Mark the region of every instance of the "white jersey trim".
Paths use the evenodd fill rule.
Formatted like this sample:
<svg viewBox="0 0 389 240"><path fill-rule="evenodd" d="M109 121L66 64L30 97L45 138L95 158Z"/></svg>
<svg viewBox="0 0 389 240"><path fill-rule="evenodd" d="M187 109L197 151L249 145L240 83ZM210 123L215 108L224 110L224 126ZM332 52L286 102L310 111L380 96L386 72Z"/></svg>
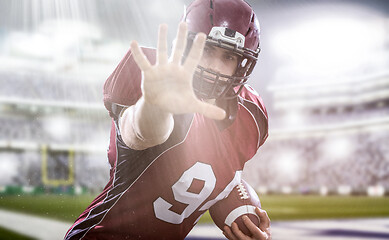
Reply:
<svg viewBox="0 0 389 240"><path fill-rule="evenodd" d="M137 181L152 164L162 155L173 148L181 144L186 140L194 121L194 116L193 116L187 132L185 136L182 141L172 146L164 151L160 154L153 160L150 163L142 172L133 182L130 186L123 191L117 199L112 205L106 212L99 222L90 227L80 239L83 239L88 232L103 221L105 217L116 204L121 198ZM115 165L115 169L114 178L112 183L112 187L115 186L117 168ZM88 216L84 219L87 219L92 211L97 207L101 204L99 204L89 211ZM112 188L111 188L102 202L105 202ZM118 152L116 148L116 154L118 154ZM118 156L116 156L116 161L118 158ZM116 124L115 122L115 126L117 127ZM116 145L115 143L116 147L117 148L117 143Z"/></svg>

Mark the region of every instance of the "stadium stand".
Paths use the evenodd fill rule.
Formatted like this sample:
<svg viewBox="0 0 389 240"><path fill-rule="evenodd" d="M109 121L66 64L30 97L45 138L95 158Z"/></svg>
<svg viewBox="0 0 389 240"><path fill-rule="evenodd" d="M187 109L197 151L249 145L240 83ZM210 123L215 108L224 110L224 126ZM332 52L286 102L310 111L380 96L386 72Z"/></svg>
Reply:
<svg viewBox="0 0 389 240"><path fill-rule="evenodd" d="M317 86L303 85L286 95L287 88L270 87L275 107L270 117L270 138L244 170L244 176L259 192L282 193L348 194L348 188L352 194L367 194L368 190L383 189L387 193L389 188L389 95L385 91L389 91L389 76L385 75L342 84L342 91L331 92L332 85L321 86L320 94L312 101L306 101L312 97L312 92ZM25 186L39 186L43 184L42 175L42 147L46 146L53 151L65 151L74 152L74 162L75 180L70 184L95 191L102 188L108 177L108 167L105 154L110 128L110 119L102 104L102 84L82 81L80 79L37 72L26 72L20 73L0 71L0 80L0 108L0 157L14 163L13 168L20 170L17 174L13 174L0 178L0 186L14 184ZM65 169L55 171L56 165L62 165L59 160L50 168L49 178L66 178L66 171L71 167L62 163ZM350 87L358 84L366 86L361 88ZM366 97L359 99L360 94Z"/></svg>
<svg viewBox="0 0 389 240"><path fill-rule="evenodd" d="M270 134L267 142L246 169L244 176L251 182L256 183L256 188L266 192L284 192L281 190L291 188L293 193L351 194L367 194L368 189L375 189L379 192L385 191L387 195L389 188L389 126L389 74L371 76L346 83L332 84L324 84L319 88L310 84L301 84L287 88L283 84L270 87L275 105L275 110L270 116ZM338 90L341 85L343 90Z"/></svg>
<svg viewBox="0 0 389 240"><path fill-rule="evenodd" d="M14 72L0 71L0 84L5 87L0 88L0 156L3 166L8 168L9 174L0 178L0 185L4 191L17 193L21 191L34 192L31 188L44 185L42 162L44 153L48 154L47 177L52 180L62 180L68 178L70 168L76 172L76 177L72 185L86 188L92 191L97 191L102 188L108 177L108 171L105 154L110 128L110 119L102 104L102 84L81 81L78 79L39 72L24 72L20 73ZM59 157L59 152L64 152L65 156L74 153L74 162L76 166L70 166L67 158ZM61 187L66 190L66 186L47 186L51 187ZM24 186L19 188L9 186ZM55 152L57 157L53 157Z"/></svg>

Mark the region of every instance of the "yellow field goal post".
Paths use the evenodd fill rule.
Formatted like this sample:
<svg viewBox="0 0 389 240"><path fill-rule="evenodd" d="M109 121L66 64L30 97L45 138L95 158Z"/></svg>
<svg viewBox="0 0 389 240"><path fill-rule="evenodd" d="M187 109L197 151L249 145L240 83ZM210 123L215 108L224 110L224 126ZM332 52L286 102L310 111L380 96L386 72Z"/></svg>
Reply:
<svg viewBox="0 0 389 240"><path fill-rule="evenodd" d="M66 186L73 185L74 183L74 179L75 175L74 170L74 151L73 149L63 150L57 150L49 149L47 145L43 145L41 148L41 168L42 182L44 185L57 187L60 186ZM54 160L49 158L51 154L51 158L56 154L62 154L60 153L68 155L67 156L67 177L65 178L53 178L49 172L50 172L49 165L50 165L49 160L54 161Z"/></svg>

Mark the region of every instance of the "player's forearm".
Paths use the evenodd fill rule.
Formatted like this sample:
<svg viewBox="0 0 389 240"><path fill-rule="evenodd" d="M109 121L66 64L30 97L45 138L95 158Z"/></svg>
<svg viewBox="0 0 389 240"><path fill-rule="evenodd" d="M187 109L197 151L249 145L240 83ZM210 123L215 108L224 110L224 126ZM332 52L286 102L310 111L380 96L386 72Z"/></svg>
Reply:
<svg viewBox="0 0 389 240"><path fill-rule="evenodd" d="M172 114L162 110L158 107L154 105L147 103L142 97L137 103L135 109L135 114L134 118L135 128L142 137L146 139L159 139L166 140L170 134L174 126L174 122Z"/></svg>
<svg viewBox="0 0 389 240"><path fill-rule="evenodd" d="M140 150L160 144L166 141L173 129L174 125L173 115L162 110L158 107L150 104L144 101L142 96L135 105L125 110L121 118L120 125L122 137L124 141L129 147Z"/></svg>

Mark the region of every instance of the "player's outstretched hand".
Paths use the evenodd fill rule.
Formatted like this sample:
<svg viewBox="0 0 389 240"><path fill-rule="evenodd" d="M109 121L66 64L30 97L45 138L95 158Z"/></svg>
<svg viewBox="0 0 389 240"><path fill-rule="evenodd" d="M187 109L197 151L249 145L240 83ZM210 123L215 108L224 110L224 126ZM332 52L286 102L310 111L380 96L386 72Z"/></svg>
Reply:
<svg viewBox="0 0 389 240"><path fill-rule="evenodd" d="M231 228L227 226L224 227L224 231L223 234L230 240L271 240L270 221L266 211L261 209L257 207L255 211L260 218L260 223L258 228L247 216L243 216L243 221L246 226L250 231L252 235L251 237L246 235L241 231L236 223L232 223Z"/></svg>
<svg viewBox="0 0 389 240"><path fill-rule="evenodd" d="M178 31L170 58L168 57L167 36L167 25L163 24L159 27L157 51L157 60L155 66L151 64L141 50L136 41L131 42L131 47L134 59L139 67L142 71L143 78L142 83L142 91L144 99L147 103L157 106L164 111L174 114L191 113L197 112L213 119L222 120L225 116L225 111L217 106L199 100L194 93L192 83L193 79L193 75L201 58L206 39L206 35L202 33L197 34L187 57L184 63L181 63L186 46L187 40L187 26L185 22L181 22L179 26Z"/></svg>

